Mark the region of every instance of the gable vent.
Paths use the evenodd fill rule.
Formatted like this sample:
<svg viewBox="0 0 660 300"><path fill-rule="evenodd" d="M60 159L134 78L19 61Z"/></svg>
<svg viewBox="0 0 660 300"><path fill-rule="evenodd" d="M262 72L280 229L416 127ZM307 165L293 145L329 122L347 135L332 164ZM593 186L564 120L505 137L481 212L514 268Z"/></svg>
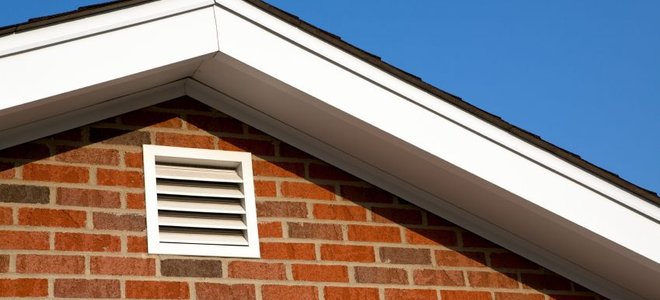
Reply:
<svg viewBox="0 0 660 300"><path fill-rule="evenodd" d="M250 153L144 145L145 169L145 187L146 191L149 253L225 256L238 257L258 257L258 243Z"/></svg>

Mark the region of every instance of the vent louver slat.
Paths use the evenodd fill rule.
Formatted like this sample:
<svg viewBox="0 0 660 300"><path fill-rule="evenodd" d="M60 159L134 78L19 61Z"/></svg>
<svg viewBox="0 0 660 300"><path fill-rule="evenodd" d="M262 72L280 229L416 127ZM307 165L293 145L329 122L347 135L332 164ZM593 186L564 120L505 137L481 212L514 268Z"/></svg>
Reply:
<svg viewBox="0 0 660 300"><path fill-rule="evenodd" d="M241 183L242 181L241 177L237 174L236 170L228 170L216 168L191 167L176 165L160 164L156 166L156 171L159 177L159 178L168 179L194 180L199 181L209 181L231 183Z"/></svg>
<svg viewBox="0 0 660 300"><path fill-rule="evenodd" d="M160 195L158 198L158 210L163 210L187 212L223 213L226 214L245 214L246 212L239 199L210 198L196 197L186 197L171 195Z"/></svg>
<svg viewBox="0 0 660 300"><path fill-rule="evenodd" d="M160 230L160 242L165 243L205 244L208 245L232 245L247 246L248 242L242 232L233 231L211 230L207 230L199 229L195 230L183 228L162 227Z"/></svg>
<svg viewBox="0 0 660 300"><path fill-rule="evenodd" d="M240 189L238 184L228 184L214 183L195 181L176 180L164 179L157 179L157 193L160 194L177 195L190 196L205 197L228 198L243 198L243 194Z"/></svg>
<svg viewBox="0 0 660 300"><path fill-rule="evenodd" d="M226 229L233 229L244 230L248 228L240 215L214 214L187 213L181 212L159 211L159 222L160 226L186 227L197 228Z"/></svg>
<svg viewBox="0 0 660 300"><path fill-rule="evenodd" d="M220 167L209 165L187 164L164 162L156 160L155 165L158 219L160 242L165 243L174 243L212 245L248 245L246 232L248 228L245 217L243 183L239 170L235 167Z"/></svg>

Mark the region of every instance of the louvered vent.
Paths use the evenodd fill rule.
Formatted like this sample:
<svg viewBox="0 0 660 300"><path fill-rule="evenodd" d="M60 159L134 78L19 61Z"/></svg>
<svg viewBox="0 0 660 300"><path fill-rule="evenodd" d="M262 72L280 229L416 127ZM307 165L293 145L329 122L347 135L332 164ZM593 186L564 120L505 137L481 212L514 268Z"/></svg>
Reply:
<svg viewBox="0 0 660 300"><path fill-rule="evenodd" d="M146 189L153 185L153 191L147 191L147 205L147 215L150 252L158 253L225 256L254 257L255 248L258 257L258 247L251 167L250 153L155 146L144 145ZM148 174L147 164L153 162L153 174Z"/></svg>

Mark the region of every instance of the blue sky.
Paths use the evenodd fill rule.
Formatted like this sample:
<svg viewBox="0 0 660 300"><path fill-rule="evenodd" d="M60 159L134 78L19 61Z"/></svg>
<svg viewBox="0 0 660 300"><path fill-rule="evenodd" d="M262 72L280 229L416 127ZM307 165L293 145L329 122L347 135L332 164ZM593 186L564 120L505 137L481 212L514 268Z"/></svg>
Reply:
<svg viewBox="0 0 660 300"><path fill-rule="evenodd" d="M645 188L660 192L660 17L660 1L568 0L542 1L515 0L501 1L474 0L456 1L384 1L324 0L320 1L270 0L268 2L322 28L404 70L420 77L426 81L582 157L587 160ZM0 26L21 22L31 18L71 10L79 6L102 2L93 0L13 0L0 3Z"/></svg>

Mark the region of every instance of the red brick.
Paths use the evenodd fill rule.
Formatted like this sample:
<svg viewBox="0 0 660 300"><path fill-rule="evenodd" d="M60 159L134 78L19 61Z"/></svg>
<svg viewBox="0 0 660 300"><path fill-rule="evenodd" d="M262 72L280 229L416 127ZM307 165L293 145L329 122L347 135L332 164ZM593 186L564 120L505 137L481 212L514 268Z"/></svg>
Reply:
<svg viewBox="0 0 660 300"><path fill-rule="evenodd" d="M147 237L129 236L127 238L127 248L128 252L146 253L148 249L147 244Z"/></svg>
<svg viewBox="0 0 660 300"><path fill-rule="evenodd" d="M132 209L144 209L145 207L145 198L143 193L137 193L139 194L131 193L127 193L127 208Z"/></svg>
<svg viewBox="0 0 660 300"><path fill-rule="evenodd" d="M471 291L452 291L442 290L441 293L442 300L491 300L491 296L489 292Z"/></svg>
<svg viewBox="0 0 660 300"><path fill-rule="evenodd" d="M73 233L55 233L55 250L74 251L83 251L106 252L117 252L121 250L121 242L118 236L114 236L105 234L95 234Z"/></svg>
<svg viewBox="0 0 660 300"><path fill-rule="evenodd" d="M456 226L456 225L436 215L431 213L427 213L427 224L430 226L445 226L452 227Z"/></svg>
<svg viewBox="0 0 660 300"><path fill-rule="evenodd" d="M247 133L251 135L269 136L269 135L251 126L247 125L246 124L247 129Z"/></svg>
<svg viewBox="0 0 660 300"><path fill-rule="evenodd" d="M101 185L112 186L120 186L138 188L143 187L143 176L141 172L135 171L125 171L105 169L97 169L97 184Z"/></svg>
<svg viewBox="0 0 660 300"><path fill-rule="evenodd" d="M311 183L295 182L282 182L281 187L281 191L283 196L293 198L315 199L320 200L335 200L334 188L329 185L319 185Z"/></svg>
<svg viewBox="0 0 660 300"><path fill-rule="evenodd" d="M356 225L348 225L348 239L352 241L382 242L397 243L401 242L400 231L398 227L380 226Z"/></svg>
<svg viewBox="0 0 660 300"><path fill-rule="evenodd" d="M470 247L483 248L495 248L500 249L501 247L481 237L470 232L462 231L464 232L461 232L463 244L463 247Z"/></svg>
<svg viewBox="0 0 660 300"><path fill-rule="evenodd" d="M28 185L6 184L0 184L0 202L19 203L33 203L46 204L50 202L50 188L43 186Z"/></svg>
<svg viewBox="0 0 660 300"><path fill-rule="evenodd" d="M83 134L82 129L82 127L78 127L80 128L77 128L58 133L54 135L51 136L54 140L59 141L63 140L68 141L82 141Z"/></svg>
<svg viewBox="0 0 660 300"><path fill-rule="evenodd" d="M333 166L321 164L309 163L309 177L313 179L321 179L343 181L359 181L357 178Z"/></svg>
<svg viewBox="0 0 660 300"><path fill-rule="evenodd" d="M57 188L57 204L64 205L109 208L118 208L121 206L119 192L86 189L64 188Z"/></svg>
<svg viewBox="0 0 660 300"><path fill-rule="evenodd" d="M281 237L283 236L282 232L282 224L279 222L260 222L259 224L258 222L258 227L259 237L263 238L274 237Z"/></svg>
<svg viewBox="0 0 660 300"><path fill-rule="evenodd" d="M278 263L265 263L257 262L237 261L229 262L228 268L229 278L236 278L258 279L271 280L285 280L286 278L285 269L284 264Z"/></svg>
<svg viewBox="0 0 660 300"><path fill-rule="evenodd" d="M9 255L0 255L0 273L7 273L9 269Z"/></svg>
<svg viewBox="0 0 660 300"><path fill-rule="evenodd" d="M28 180L46 181L70 183L86 183L89 179L89 172L87 168L81 167L39 164L33 163L31 164L27 164L23 166L23 179Z"/></svg>
<svg viewBox="0 0 660 300"><path fill-rule="evenodd" d="M462 267L486 267L485 253L480 252L458 251L438 250L440 251L435 251L435 255L437 264L441 266Z"/></svg>
<svg viewBox="0 0 660 300"><path fill-rule="evenodd" d="M195 130L201 130L213 132L232 133L243 133L243 127L241 122L231 118L215 117L206 116L200 115L190 115L187 117L188 121L188 128Z"/></svg>
<svg viewBox="0 0 660 300"><path fill-rule="evenodd" d="M130 112L121 116L121 122L126 125L145 126L153 127L170 128L182 128L182 121L177 114L158 112L147 110L139 110L137 111Z"/></svg>
<svg viewBox="0 0 660 300"><path fill-rule="evenodd" d="M55 297L70 298L120 298L121 295L120 290L120 285L119 280L109 280L97 279L93 280L75 279L56 279L54 286Z"/></svg>
<svg viewBox="0 0 660 300"><path fill-rule="evenodd" d="M198 148L213 149L215 148L213 136L192 135L188 134L170 133L157 132L156 135L156 144L161 145L183 147Z"/></svg>
<svg viewBox="0 0 660 300"><path fill-rule="evenodd" d="M524 269L538 269L541 267L536 264L516 254L509 252L503 253L491 253L490 256L491 266L495 268L501 268Z"/></svg>
<svg viewBox="0 0 660 300"><path fill-rule="evenodd" d="M361 202L384 203L393 203L393 196L386 192L377 188L369 187L359 187L342 185L340 191L341 197L347 200L355 202Z"/></svg>
<svg viewBox="0 0 660 300"><path fill-rule="evenodd" d="M119 165L119 153L117 150L109 149L87 148L77 148L66 146L58 146L56 150L58 154L54 156L55 160L64 162L75 163L81 163L99 165Z"/></svg>
<svg viewBox="0 0 660 300"><path fill-rule="evenodd" d="M326 224L304 223L288 223L289 231L289 237L294 238L320 239L327 240L342 240L342 229L340 225L334 224Z"/></svg>
<svg viewBox="0 0 660 300"><path fill-rule="evenodd" d="M303 151L282 142L279 146L279 156L283 157L294 158L309 159L313 159L315 158Z"/></svg>
<svg viewBox="0 0 660 300"><path fill-rule="evenodd" d="M457 237L455 232L450 230L426 229L420 229L417 228L413 229L406 229L405 233L406 235L406 241L411 244L438 245L440 245L448 247L453 246L457 246Z"/></svg>
<svg viewBox="0 0 660 300"><path fill-rule="evenodd" d="M372 210L372 217L375 222L386 223L409 224L422 224L421 210L389 208L375 207Z"/></svg>
<svg viewBox="0 0 660 300"><path fill-rule="evenodd" d="M511 274L495 272L468 272L468 279L471 286L476 287L483 287L506 288L518 288L518 282L515 274Z"/></svg>
<svg viewBox="0 0 660 300"><path fill-rule="evenodd" d="M184 282L178 282L140 281L136 281L128 280L126 283L126 297L129 298L154 299L189 299L189 290L188 283Z"/></svg>
<svg viewBox="0 0 660 300"><path fill-rule="evenodd" d="M82 211L58 209L25 208L21 208L18 212L18 222L21 225L36 226L61 227L80 228L85 227L86 219L86 212Z"/></svg>
<svg viewBox="0 0 660 300"><path fill-rule="evenodd" d="M369 283L392 284L408 284L408 279L406 270L397 268L368 267L361 267L357 266L359 267L355 267L355 275L357 282L362 283Z"/></svg>
<svg viewBox="0 0 660 300"><path fill-rule="evenodd" d="M197 300L252 300L256 299L255 286L250 284L236 284L232 285L213 283L197 282L195 285Z"/></svg>
<svg viewBox="0 0 660 300"><path fill-rule="evenodd" d="M126 275L149 276L155 276L155 263L154 259L148 258L136 258L114 257L92 257L90 263L90 269L92 274L117 275Z"/></svg>
<svg viewBox="0 0 660 300"><path fill-rule="evenodd" d="M314 244L300 243L270 243L262 242L260 246L261 259L273 259L296 260L316 260L315 248Z"/></svg>
<svg viewBox="0 0 660 300"><path fill-rule="evenodd" d="M133 130L126 130L110 128L90 128L90 141L94 143L99 142L107 144L116 144L123 145L140 146L144 144L151 144L151 136L149 132L144 132Z"/></svg>
<svg viewBox="0 0 660 300"><path fill-rule="evenodd" d="M127 168L128 167L139 168L143 168L143 154L139 152L136 153L132 152L125 152L124 155L124 162Z"/></svg>
<svg viewBox="0 0 660 300"><path fill-rule="evenodd" d="M36 250L49 250L49 234L45 232L12 231L0 231L0 249L13 249Z"/></svg>
<svg viewBox="0 0 660 300"><path fill-rule="evenodd" d="M0 157L14 159L12 158L21 159L26 159L37 160L46 158L50 156L50 150L47 145L35 143L26 143L4 149L0 150Z"/></svg>
<svg viewBox="0 0 660 300"><path fill-rule="evenodd" d="M268 161L255 160L253 163L254 176L288 177L304 177L305 170L304 169L304 164L300 163L286 162L272 162Z"/></svg>
<svg viewBox="0 0 660 300"><path fill-rule="evenodd" d="M83 274L85 270L85 260L83 256L44 255L17 255L16 266L16 271L19 273L32 273L39 274L43 273L66 274Z"/></svg>
<svg viewBox="0 0 660 300"><path fill-rule="evenodd" d="M420 285L448 286L465 286L465 281L463 277L463 273L460 271L438 270L432 270L428 269L426 270L414 270L413 276L415 284Z"/></svg>
<svg viewBox="0 0 660 300"><path fill-rule="evenodd" d="M13 217L12 208L6 207L0 207L0 225L11 225L13 222Z"/></svg>
<svg viewBox="0 0 660 300"><path fill-rule="evenodd" d="M262 300L290 300L294 299L298 300L319 300L318 295L317 288L312 286L296 286L266 285L262 285Z"/></svg>
<svg viewBox="0 0 660 300"><path fill-rule="evenodd" d="M315 204L314 207L314 217L318 219L338 220L359 221L366 221L366 209L362 207L358 206L335 205L319 204Z"/></svg>
<svg viewBox="0 0 660 300"><path fill-rule="evenodd" d="M495 293L495 300L543 300L545 299L544 295L540 294L535 294L513 293L503 293L497 292L499 293Z"/></svg>
<svg viewBox="0 0 660 300"><path fill-rule="evenodd" d="M379 300L379 294L378 289L374 288L368 288L346 287L324 287L325 300Z"/></svg>
<svg viewBox="0 0 660 300"><path fill-rule="evenodd" d="M371 246L340 245L339 245L325 244L320 246L322 260L337 261L369 262L374 262L375 260L374 248Z"/></svg>
<svg viewBox="0 0 660 300"><path fill-rule="evenodd" d="M144 231L146 228L146 221L145 217L141 215L125 214L121 215L106 213L100 213L94 212L93 217L94 229L118 230L127 231Z"/></svg>
<svg viewBox="0 0 660 300"><path fill-rule="evenodd" d="M538 290L554 290L571 291L571 282L567 279L561 276L549 272L546 274L531 274L521 273L521 282L525 288L530 288Z"/></svg>
<svg viewBox="0 0 660 300"><path fill-rule="evenodd" d="M406 289L385 289L385 300L408 300L429 299L438 299L437 294L435 290Z"/></svg>
<svg viewBox="0 0 660 300"><path fill-rule="evenodd" d="M0 179L9 179L14 178L15 174L14 164L10 163L0 163Z"/></svg>
<svg viewBox="0 0 660 300"><path fill-rule="evenodd" d="M258 217L280 217L307 218L307 207L305 203L299 202L271 201L258 201L256 204Z"/></svg>
<svg viewBox="0 0 660 300"><path fill-rule="evenodd" d="M258 197L275 197L276 195L276 183L273 181L255 181L254 184L255 191L255 195Z"/></svg>
<svg viewBox="0 0 660 300"><path fill-rule="evenodd" d="M45 279L0 279L0 297L43 297L48 296L48 281Z"/></svg>
<svg viewBox="0 0 660 300"><path fill-rule="evenodd" d="M171 277L186 277L211 278L213 277L218 278L222 277L222 263L220 260L210 259L164 259L160 258L160 271L161 275Z"/></svg>
<svg viewBox="0 0 660 300"><path fill-rule="evenodd" d="M385 263L402 264L431 264L431 254L429 249L406 248L386 247L381 247L379 250L380 256L380 260Z"/></svg>
<svg viewBox="0 0 660 300"><path fill-rule="evenodd" d="M346 266L332 265L323 265L301 264L294 264L291 266L294 280L329 282L348 282L348 271Z"/></svg>
<svg viewBox="0 0 660 300"><path fill-rule="evenodd" d="M235 138L221 138L218 143L218 148L224 150L239 151L243 151L250 152L255 155L274 156L275 152L274 144L272 141L260 140L255 140Z"/></svg>

